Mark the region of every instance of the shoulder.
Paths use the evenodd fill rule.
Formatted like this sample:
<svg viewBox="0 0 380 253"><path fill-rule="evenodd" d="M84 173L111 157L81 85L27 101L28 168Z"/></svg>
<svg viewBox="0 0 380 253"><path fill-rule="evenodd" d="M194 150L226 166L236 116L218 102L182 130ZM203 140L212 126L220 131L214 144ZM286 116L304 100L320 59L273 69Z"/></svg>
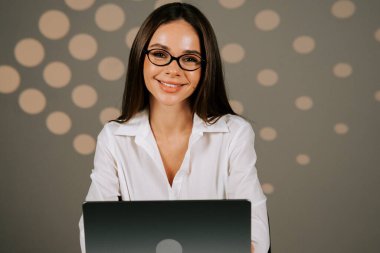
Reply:
<svg viewBox="0 0 380 253"><path fill-rule="evenodd" d="M224 115L220 120L224 120L229 130L230 134L235 135L241 132L248 132L254 134L253 131L253 129L250 122L242 117L237 115L236 115L226 114L228 115Z"/></svg>
<svg viewBox="0 0 380 253"><path fill-rule="evenodd" d="M135 136L140 132L145 131L148 126L149 128L149 122L147 112L143 111L143 112L138 113L129 120L126 122L118 122L112 121L105 124L103 128L98 137L115 138L118 136Z"/></svg>
<svg viewBox="0 0 380 253"><path fill-rule="evenodd" d="M229 152L249 152L254 151L255 134L251 124L249 121L242 117L237 115L232 115L228 114L228 115L223 116L229 130L228 135L228 148Z"/></svg>
<svg viewBox="0 0 380 253"><path fill-rule="evenodd" d="M104 141L109 140L109 139L114 137L115 133L117 132L120 127L122 123L118 123L118 122L111 121L111 122L106 123L103 127L98 136L98 141Z"/></svg>

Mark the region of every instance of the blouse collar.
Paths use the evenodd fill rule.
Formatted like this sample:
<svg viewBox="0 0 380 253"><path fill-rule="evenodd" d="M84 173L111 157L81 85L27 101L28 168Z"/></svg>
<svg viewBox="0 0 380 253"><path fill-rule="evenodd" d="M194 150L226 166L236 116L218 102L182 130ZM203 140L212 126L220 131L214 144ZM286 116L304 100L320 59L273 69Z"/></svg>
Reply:
<svg viewBox="0 0 380 253"><path fill-rule="evenodd" d="M127 122L119 124L119 127L115 130L114 135L138 136L137 135L143 136L147 136L151 130L149 122L149 114L147 108L137 114ZM193 127L192 132L197 133L201 135L206 132L229 132L229 130L226 121L226 115L220 117L218 121L211 125L204 122L195 112L193 119Z"/></svg>

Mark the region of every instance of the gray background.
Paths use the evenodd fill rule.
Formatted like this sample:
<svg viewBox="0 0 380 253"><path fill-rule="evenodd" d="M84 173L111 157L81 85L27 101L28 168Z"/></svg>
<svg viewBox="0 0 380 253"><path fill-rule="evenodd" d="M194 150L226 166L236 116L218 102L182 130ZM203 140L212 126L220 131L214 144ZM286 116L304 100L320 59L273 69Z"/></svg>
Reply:
<svg viewBox="0 0 380 253"><path fill-rule="evenodd" d="M191 1L203 11L214 26L221 50L230 43L240 44L245 53L241 61L232 64L228 59L228 54L223 56L230 99L242 107L242 115L252 120L256 134L257 164L260 180L267 195L271 227L273 252L378 252L380 203L378 199L380 172L379 136L380 122L380 39L374 35L380 28L380 2L376 0L368 1L349 1L354 8L353 14L343 18L336 17L332 10L334 6L344 12L347 5L335 5L342 0L236 1L244 4L235 8L225 8L222 1ZM79 252L78 224L82 203L89 187L93 153L84 156L73 147L73 140L79 134L85 133L95 139L102 126L98 114L106 107L120 107L124 77L114 81L106 81L98 74L97 65L106 56L116 56L126 64L129 51L124 39L129 30L139 25L154 8L156 1L97 1L87 9L78 11L71 8L63 1L44 1L0 0L0 66L10 66L17 70L21 78L20 85L13 92L0 92L0 204L0 252ZM70 20L70 29L62 39L52 40L44 36L38 28L39 18L49 9L61 10ZM45 47L45 58L35 67L25 67L16 59L14 51L16 44L24 38L35 38ZM125 12L125 22L117 31L107 32L99 28L94 20L97 9L106 3L115 3ZM68 44L71 38L78 33L89 33L98 41L98 49L94 57L88 60L77 60L69 53ZM57 60L65 63L71 70L72 77L67 85L58 89L47 85L42 73L47 64ZM46 98L46 105L39 114L27 114L19 105L20 94L28 88L39 89ZM85 109L76 106L71 97L74 87L85 82L96 90L99 98L92 107ZM65 134L57 135L47 128L46 119L53 111L63 111L71 118L72 126ZM280 16L280 22L273 30L265 31L255 24L255 19L260 12L267 9L274 11ZM293 48L294 39L304 35L312 37L316 45L310 52L303 54ZM262 69L272 69L278 74L278 81L272 86L261 85L257 78ZM344 78L334 75L334 66L342 61L352 66L352 73ZM313 102L311 108L297 107L295 101L302 96L308 96ZM333 130L336 123L342 123L349 128L347 133ZM310 160L306 164L296 160L299 154L305 154ZM275 138L268 138L267 127L276 131Z"/></svg>

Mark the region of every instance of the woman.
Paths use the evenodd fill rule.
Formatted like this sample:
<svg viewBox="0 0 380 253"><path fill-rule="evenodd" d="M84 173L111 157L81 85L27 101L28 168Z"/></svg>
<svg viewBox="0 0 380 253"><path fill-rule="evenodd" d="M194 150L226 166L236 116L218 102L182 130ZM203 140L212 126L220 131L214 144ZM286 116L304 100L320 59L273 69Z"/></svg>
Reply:
<svg viewBox="0 0 380 253"><path fill-rule="evenodd" d="M258 253L267 252L269 247L269 234L266 205L266 198L261 189L255 166L254 133L250 124L245 120L234 113L228 102L224 83L220 56L215 35L209 21L197 8L188 4L175 3L162 6L154 11L143 23L133 43L130 55L121 116L116 120L105 125L98 138L93 170L91 176L92 181L86 201L117 200L119 196L124 200L165 200L188 199L250 199L252 206L252 252ZM84 252L84 235L82 219L80 223L82 252Z"/></svg>

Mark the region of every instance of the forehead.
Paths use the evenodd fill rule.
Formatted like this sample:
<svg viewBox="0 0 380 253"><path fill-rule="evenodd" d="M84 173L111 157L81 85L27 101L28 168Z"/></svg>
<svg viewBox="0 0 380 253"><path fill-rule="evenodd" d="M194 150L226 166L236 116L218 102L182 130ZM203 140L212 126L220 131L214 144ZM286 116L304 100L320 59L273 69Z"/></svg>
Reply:
<svg viewBox="0 0 380 253"><path fill-rule="evenodd" d="M194 28L187 22L183 20L178 20L165 24L161 25L154 33L148 46L155 44L159 44L163 45L167 47L172 51L195 50L200 50L200 43L199 38Z"/></svg>

